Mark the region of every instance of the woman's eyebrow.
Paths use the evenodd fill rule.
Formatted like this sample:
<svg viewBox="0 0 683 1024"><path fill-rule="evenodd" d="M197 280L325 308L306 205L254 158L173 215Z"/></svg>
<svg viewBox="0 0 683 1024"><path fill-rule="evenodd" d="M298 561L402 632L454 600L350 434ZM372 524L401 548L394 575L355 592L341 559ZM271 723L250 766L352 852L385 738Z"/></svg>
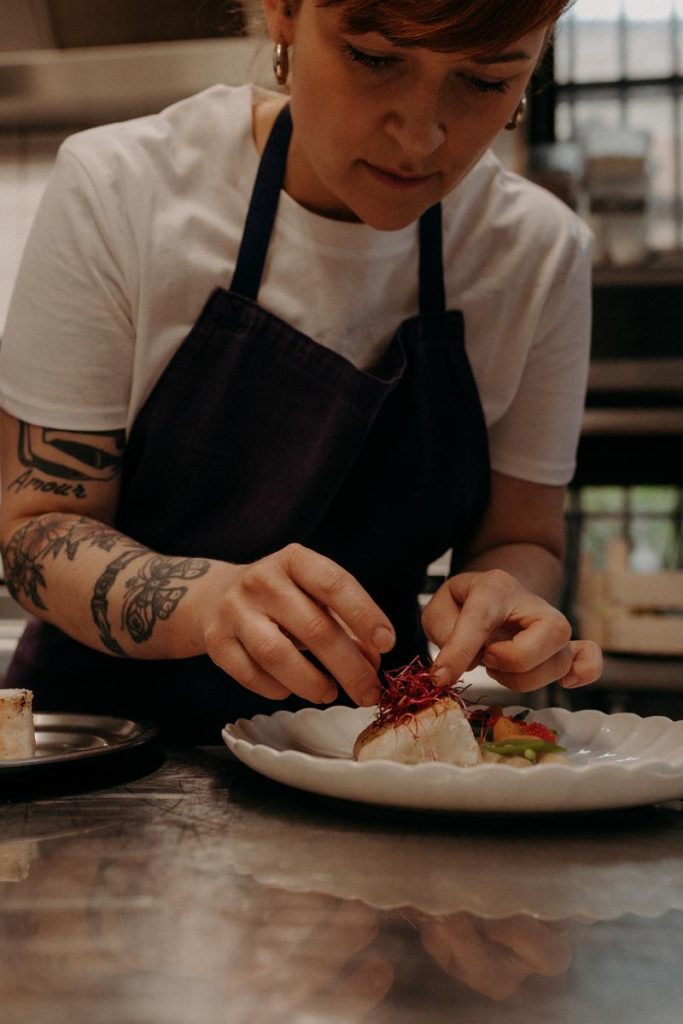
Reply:
<svg viewBox="0 0 683 1024"><path fill-rule="evenodd" d="M491 56L479 56L473 58L473 63L485 65L513 62L524 60L531 60L531 55L524 51L520 50Z"/></svg>

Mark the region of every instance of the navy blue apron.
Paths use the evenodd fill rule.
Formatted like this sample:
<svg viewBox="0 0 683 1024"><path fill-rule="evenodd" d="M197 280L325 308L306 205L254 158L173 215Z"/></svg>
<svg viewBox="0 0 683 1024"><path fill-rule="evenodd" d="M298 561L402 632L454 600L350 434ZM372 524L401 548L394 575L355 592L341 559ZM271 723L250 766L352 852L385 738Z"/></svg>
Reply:
<svg viewBox="0 0 683 1024"><path fill-rule="evenodd" d="M486 428L477 389L465 350L463 313L445 310L440 204L428 209L419 222L419 314L401 323L379 363L365 372L257 304L259 286L283 180L292 125L288 105L277 118L260 162L231 288L214 290L195 326L168 364L134 423L125 451L116 528L161 553L249 563L296 541L328 556L352 572L388 615L398 634L397 646L383 661L384 668L398 665L427 650L417 602L428 564L452 546L456 564L488 504L490 470ZM52 625L31 621L10 667L6 685L32 688L37 709L116 714L158 721L168 736L194 742L217 742L222 724L237 717L303 706L298 697L276 703L246 691L204 656L175 661L120 659L82 646Z"/></svg>

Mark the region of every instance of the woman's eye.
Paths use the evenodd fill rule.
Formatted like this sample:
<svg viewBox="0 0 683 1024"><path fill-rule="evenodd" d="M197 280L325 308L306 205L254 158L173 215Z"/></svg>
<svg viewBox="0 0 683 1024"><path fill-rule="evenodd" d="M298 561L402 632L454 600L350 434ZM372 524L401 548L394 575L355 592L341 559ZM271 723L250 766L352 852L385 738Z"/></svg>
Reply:
<svg viewBox="0 0 683 1024"><path fill-rule="evenodd" d="M349 59L362 65L372 70L382 70L392 65L396 62L397 58L390 56L382 56L369 54L347 43L343 46L344 51Z"/></svg>
<svg viewBox="0 0 683 1024"><path fill-rule="evenodd" d="M503 94L509 89L509 84L507 80L498 80L496 81L481 79L474 76L464 75L464 79L470 87L481 93L494 93Z"/></svg>

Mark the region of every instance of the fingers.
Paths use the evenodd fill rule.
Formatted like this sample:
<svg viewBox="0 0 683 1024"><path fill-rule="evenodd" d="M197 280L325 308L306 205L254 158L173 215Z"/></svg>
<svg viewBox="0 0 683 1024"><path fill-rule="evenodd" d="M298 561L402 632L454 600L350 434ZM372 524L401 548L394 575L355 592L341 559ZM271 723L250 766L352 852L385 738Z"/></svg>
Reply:
<svg viewBox="0 0 683 1024"><path fill-rule="evenodd" d="M556 673L550 677L555 679L565 674L571 666L572 658L570 647L571 627L564 616L545 602L530 595L536 607L526 621L524 627L509 640L495 640L487 644L482 662L486 668L510 672L527 673L543 663L552 661Z"/></svg>
<svg viewBox="0 0 683 1024"><path fill-rule="evenodd" d="M572 652L572 662L568 673L558 681L563 687L572 688L584 686L596 681L600 678L603 668L603 654L598 644L592 641L581 640L574 641L569 645Z"/></svg>
<svg viewBox="0 0 683 1024"><path fill-rule="evenodd" d="M381 656L377 650L359 639L349 632L347 634L357 647L361 653L377 672L381 664ZM297 650L306 651L306 646L294 636L287 631L283 626L280 626L281 631L293 644ZM336 616L328 609L327 611L336 619Z"/></svg>
<svg viewBox="0 0 683 1024"><path fill-rule="evenodd" d="M385 998L393 985L395 973L391 962L384 957L372 952L362 958L360 963L338 981L325 1002L318 1001L318 1012L322 1011L318 1019L333 1020L339 1013L339 1008L343 1007L349 1021L361 1021Z"/></svg>
<svg viewBox="0 0 683 1024"><path fill-rule="evenodd" d="M485 648L483 662L488 668L515 673L524 673L552 657L569 642L571 630L565 617L541 598L527 591L509 574L497 571L480 573L465 573L446 582L447 592L451 600L451 613L456 609L451 630L441 641L441 650L435 664L449 671L457 678L476 658L481 649ZM445 633L446 610L443 599L435 617L439 631ZM499 628L513 626L513 640L493 642Z"/></svg>
<svg viewBox="0 0 683 1024"><path fill-rule="evenodd" d="M509 918L487 921L485 925L485 930L490 939L507 947L534 973L549 977L563 975L570 967L572 956L571 944L566 932L558 930L543 922L524 915L517 915Z"/></svg>
<svg viewBox="0 0 683 1024"><path fill-rule="evenodd" d="M269 699L282 700L294 693L314 703L329 703L338 695L336 686L299 653L291 641L282 634L272 622L262 619L257 621L262 628L245 629L244 639L230 638L215 646L207 644L207 653L217 665L244 687ZM283 674L286 680L288 669L291 677L287 682L282 681Z"/></svg>
<svg viewBox="0 0 683 1024"><path fill-rule="evenodd" d="M439 599L431 613L423 618L429 637L442 648L435 662L435 670L444 680L455 681L472 665L477 663L481 652L491 640L496 630L509 620L511 603L510 596L512 578L502 573L465 573L448 580L436 595Z"/></svg>
<svg viewBox="0 0 683 1024"><path fill-rule="evenodd" d="M497 571L464 573L446 582L432 599L423 616L423 624L429 638L441 648L434 664L437 675L446 681L457 680L463 672L481 663L493 679L517 692L529 692L558 680L565 686L582 686L595 681L601 673L602 659L598 646L588 641L571 641L571 626L563 615L540 597L529 592L509 574Z"/></svg>
<svg viewBox="0 0 683 1024"><path fill-rule="evenodd" d="M552 682L557 682L562 686L568 688L577 688L595 682L601 676L603 660L601 651L598 645L591 641L571 641L555 655L528 671L496 671L489 666L488 651L483 659L488 675L498 682L517 692L528 692L544 686ZM497 657L505 664L505 653ZM515 659L512 655L507 662L513 664Z"/></svg>
<svg viewBox="0 0 683 1024"><path fill-rule="evenodd" d="M470 988L495 1000L500 1001L512 995L532 971L511 951L496 943L492 943L485 934L484 923L466 912L460 912L446 917L425 922L419 929L424 947L446 973L461 981Z"/></svg>
<svg viewBox="0 0 683 1024"><path fill-rule="evenodd" d="M422 625L426 635L431 642L440 649L444 647L452 633L455 625L461 613L461 604L458 600L457 595L451 588L451 583L455 582L455 577L441 585L429 601L422 614ZM462 600L463 605L466 593Z"/></svg>
<svg viewBox="0 0 683 1024"><path fill-rule="evenodd" d="M533 974L551 977L564 974L571 964L571 947L567 936L550 925L522 915L504 919L492 920L479 919L467 912L460 912L441 918L428 918L419 924L420 934L426 950L447 973L460 980L474 990L500 1001L512 995L526 978Z"/></svg>
<svg viewBox="0 0 683 1024"><path fill-rule="evenodd" d="M382 653L389 652L395 643L395 635L390 621L353 576L330 559L300 545L294 543L283 551L291 579L304 591L332 611L355 637Z"/></svg>
<svg viewBox="0 0 683 1024"><path fill-rule="evenodd" d="M296 588L286 588L273 600L272 611L277 622L290 634L298 639L329 672L331 677L359 704L368 706L377 702L380 687L377 671L379 664L379 652L351 634L337 615ZM304 691L298 688L294 691L309 700L314 699L308 688L308 681L314 682L313 672L308 672L300 684ZM283 656L280 666L270 668L271 673L284 680L291 678ZM325 677L316 670L316 676L321 684ZM296 668L292 662L292 671Z"/></svg>
<svg viewBox="0 0 683 1024"><path fill-rule="evenodd" d="M389 620L352 575L329 559L299 545L291 545L281 551L242 568L230 577L216 618L204 635L208 655L243 686L276 700L292 692L313 703L326 703L337 697L337 682L360 705L369 706L377 702L380 690L378 675L380 653L393 647L395 637ZM302 655L302 649L314 655L318 665Z"/></svg>
<svg viewBox="0 0 683 1024"><path fill-rule="evenodd" d="M496 656L490 656L487 650L481 662L486 668L489 676L501 684L519 693L533 691L560 679L568 673L572 664L573 656L571 644L565 644L558 652L536 665L533 665L533 651L526 655L525 662L533 666L528 669L523 668L517 652L513 650L498 652ZM490 661L496 664L505 664L518 667L507 670L497 670L491 667Z"/></svg>

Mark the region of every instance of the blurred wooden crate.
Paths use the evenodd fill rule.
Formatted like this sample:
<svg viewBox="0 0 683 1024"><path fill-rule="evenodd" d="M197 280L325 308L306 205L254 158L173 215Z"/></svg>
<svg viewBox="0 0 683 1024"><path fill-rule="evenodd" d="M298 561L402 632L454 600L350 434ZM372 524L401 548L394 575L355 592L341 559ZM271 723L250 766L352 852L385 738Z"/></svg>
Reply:
<svg viewBox="0 0 683 1024"><path fill-rule="evenodd" d="M632 572L628 566L628 550L625 541L612 541L607 550L605 571L597 571L590 555L584 555L580 561L577 597L577 614L580 636L597 640L606 652L683 656L683 571L663 571L652 573Z"/></svg>

